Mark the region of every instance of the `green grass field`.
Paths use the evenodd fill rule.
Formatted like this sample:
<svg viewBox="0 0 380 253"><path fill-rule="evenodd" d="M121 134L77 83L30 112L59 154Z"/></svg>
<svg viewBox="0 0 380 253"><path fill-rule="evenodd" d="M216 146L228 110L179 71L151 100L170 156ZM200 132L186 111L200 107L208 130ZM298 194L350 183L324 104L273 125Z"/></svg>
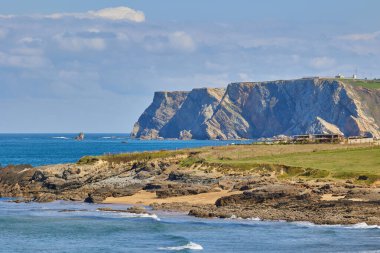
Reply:
<svg viewBox="0 0 380 253"><path fill-rule="evenodd" d="M299 172L292 175L319 177L324 177L348 179L356 179L360 176L364 176L368 177L368 183L375 182L376 180L380 180L380 147L365 147L367 148L343 149L308 152L299 152L284 154L269 155L240 159L215 159L211 158L207 161L214 164L218 164L230 166L241 169L248 169L260 167L264 164L273 165L282 165L306 169L306 174L304 170L296 170Z"/></svg>
<svg viewBox="0 0 380 253"><path fill-rule="evenodd" d="M191 168L194 165L199 165L203 164L212 168L219 168L221 172L248 173L260 170L281 172L286 171L280 175L284 178L295 177L301 177L313 179L321 178L340 179L348 179L357 180L364 175L365 180L358 180L365 183L370 184L380 180L380 147L366 144L358 145L326 144L270 145L255 145L237 145L231 146L209 147L194 149L187 149L175 151L162 151L96 156L89 156L81 158L77 164L92 164L99 160L105 160L114 163L124 163L134 161L148 161L152 159L163 159L177 156L179 166Z"/></svg>
<svg viewBox="0 0 380 253"><path fill-rule="evenodd" d="M350 84L354 86L361 86L370 89L380 89L380 80L373 80L351 79L338 79L336 80L340 80L346 83Z"/></svg>

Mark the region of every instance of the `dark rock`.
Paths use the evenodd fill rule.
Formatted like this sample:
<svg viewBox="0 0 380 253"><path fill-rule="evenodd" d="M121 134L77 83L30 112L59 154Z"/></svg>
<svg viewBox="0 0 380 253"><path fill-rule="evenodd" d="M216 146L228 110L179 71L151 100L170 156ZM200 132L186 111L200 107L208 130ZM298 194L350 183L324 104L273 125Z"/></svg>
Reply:
<svg viewBox="0 0 380 253"><path fill-rule="evenodd" d="M200 218L208 218L216 216L214 214L209 212L209 211L201 209L193 209L189 211L188 215L193 216Z"/></svg>
<svg viewBox="0 0 380 253"><path fill-rule="evenodd" d="M36 181L37 182L42 182L46 180L47 178L41 171L37 170L33 175L31 179L32 180Z"/></svg>
<svg viewBox="0 0 380 253"><path fill-rule="evenodd" d="M149 190L147 191L162 189L163 187L163 185L162 184L154 183L148 183L147 185L143 187L143 190Z"/></svg>
<svg viewBox="0 0 380 253"><path fill-rule="evenodd" d="M102 195L97 195L93 193L89 193L91 194L88 194L88 196L84 201L84 202L89 203L102 203L106 198L106 196Z"/></svg>
<svg viewBox="0 0 380 253"><path fill-rule="evenodd" d="M132 206L125 210L124 209L120 209L104 208L98 208L97 210L101 211L110 212L122 212L127 213L144 214L148 214L147 210L142 206Z"/></svg>
<svg viewBox="0 0 380 253"><path fill-rule="evenodd" d="M168 185L168 188L162 189L156 191L156 194L158 198L165 198L179 196L192 195L209 192L211 188L207 186L193 185L185 185L179 184L177 185Z"/></svg>
<svg viewBox="0 0 380 253"><path fill-rule="evenodd" d="M133 206L129 208L126 210L130 213L140 214L144 214L148 213L146 209L142 206Z"/></svg>
<svg viewBox="0 0 380 253"><path fill-rule="evenodd" d="M57 200L57 196L53 194L49 193L43 193L33 198L33 201L40 202L51 202Z"/></svg>

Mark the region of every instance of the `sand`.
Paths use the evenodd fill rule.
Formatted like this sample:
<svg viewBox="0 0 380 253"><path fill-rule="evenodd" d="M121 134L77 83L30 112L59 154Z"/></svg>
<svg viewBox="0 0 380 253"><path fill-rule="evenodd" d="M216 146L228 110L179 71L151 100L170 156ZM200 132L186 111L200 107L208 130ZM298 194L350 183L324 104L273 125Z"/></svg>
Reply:
<svg viewBox="0 0 380 253"><path fill-rule="evenodd" d="M323 196L322 194L321 200L324 201L337 201L337 200L345 198L345 195L335 196L332 195L334 194L324 194Z"/></svg>
<svg viewBox="0 0 380 253"><path fill-rule="evenodd" d="M214 204L216 200L222 197L242 193L241 191L237 191L231 192L227 190L223 190L216 192L202 193L200 194L183 196L164 198L157 198L155 192L149 192L142 190L132 196L120 197L115 198L113 197L109 197L104 200L103 203L114 204L128 204L133 205L137 204L148 205L155 203L161 204L164 203L178 203L185 202L189 204Z"/></svg>

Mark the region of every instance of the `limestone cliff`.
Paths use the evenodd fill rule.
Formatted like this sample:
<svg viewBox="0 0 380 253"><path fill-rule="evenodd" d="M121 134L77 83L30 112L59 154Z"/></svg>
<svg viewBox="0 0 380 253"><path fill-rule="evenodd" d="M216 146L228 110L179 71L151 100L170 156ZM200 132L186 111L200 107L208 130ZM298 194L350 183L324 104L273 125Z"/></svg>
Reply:
<svg viewBox="0 0 380 253"><path fill-rule="evenodd" d="M181 138L181 131L185 130L191 134L192 138L199 139L205 139L209 137L205 133L205 129L202 128L203 124L209 120L210 120L213 115L216 108L219 104L225 92L225 89L211 89L204 88L200 89L193 89L188 95L186 99L183 103L181 107L173 117L169 121L159 132L159 136L164 136L167 138Z"/></svg>
<svg viewBox="0 0 380 253"><path fill-rule="evenodd" d="M146 109L135 124L132 131L131 136L137 138L157 138L160 130L165 124L167 124L181 106L188 94L188 92L178 91L173 92L155 92L152 104Z"/></svg>
<svg viewBox="0 0 380 253"><path fill-rule="evenodd" d="M178 138L182 135L196 139L231 139L269 137L282 134L291 135L310 133L342 133L348 136L355 135L365 135L380 136L380 110L378 106L380 102L380 91L375 89L368 89L347 84L342 81L329 79L310 78L294 80L244 83L233 83L228 85L227 89L195 89L189 93L184 93L182 103L177 103L176 109L170 106L166 109L163 103L159 106L150 106L135 125L145 128L141 135L155 130L157 135L166 138ZM159 121L156 125L157 117L148 116L168 114L172 116Z"/></svg>

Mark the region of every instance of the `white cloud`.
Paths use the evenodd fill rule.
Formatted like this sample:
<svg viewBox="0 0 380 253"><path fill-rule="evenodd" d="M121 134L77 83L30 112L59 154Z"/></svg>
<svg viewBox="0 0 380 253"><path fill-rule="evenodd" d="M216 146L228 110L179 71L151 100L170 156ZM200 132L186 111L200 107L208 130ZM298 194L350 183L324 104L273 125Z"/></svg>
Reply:
<svg viewBox="0 0 380 253"><path fill-rule="evenodd" d="M68 36L64 34L60 34L55 36L54 37L60 47L61 48L68 51L75 51L90 50L101 51L105 49L107 45L106 46L106 41L102 38L85 38L77 36Z"/></svg>
<svg viewBox="0 0 380 253"><path fill-rule="evenodd" d="M9 67L24 68L38 68L43 67L47 65L48 60L41 55L32 53L30 52L23 53L23 51L22 50L17 53L17 51L11 54L0 52L0 65L3 66Z"/></svg>
<svg viewBox="0 0 380 253"><path fill-rule="evenodd" d="M335 60L334 58L324 56L322 57L316 57L311 59L310 62L310 66L312 66L314 68L320 69L324 68L328 68L334 66L336 61Z"/></svg>
<svg viewBox="0 0 380 253"><path fill-rule="evenodd" d="M67 17L72 17L80 19L102 19L116 21L124 21L141 22L145 22L145 16L143 12L139 11L126 7L116 7L114 8L108 8L102 9L95 11L90 11L83 13L56 13L48 15L42 16L43 18L59 19Z"/></svg>
<svg viewBox="0 0 380 253"><path fill-rule="evenodd" d="M13 15L1 15L0 13L0 19L10 19L16 17Z"/></svg>
<svg viewBox="0 0 380 253"><path fill-rule="evenodd" d="M377 32L369 33L365 33L349 34L337 37L339 38L339 39L351 41L368 41L377 39L380 35L380 31L375 31Z"/></svg>
<svg viewBox="0 0 380 253"><path fill-rule="evenodd" d="M143 46L147 51L154 52L166 52L175 51L192 52L196 50L196 45L192 37L188 34L182 31L176 31L178 32L165 33L161 33L154 35L149 35L145 36L143 42Z"/></svg>
<svg viewBox="0 0 380 253"><path fill-rule="evenodd" d="M193 52L196 48L195 42L194 41L191 36L184 32L180 31L178 32L176 32L169 34L168 38L169 40L169 42L173 48L185 51Z"/></svg>
<svg viewBox="0 0 380 253"><path fill-rule="evenodd" d="M143 12L134 10L130 8L126 7L119 7L115 8L108 8L97 11L91 11L87 13L92 16L96 17L113 20L128 20L136 22L141 22L145 21L145 16Z"/></svg>
<svg viewBox="0 0 380 253"><path fill-rule="evenodd" d="M38 38L28 37L24 37L22 38L17 42L20 44L26 45L29 46L38 46L42 44L42 40Z"/></svg>

